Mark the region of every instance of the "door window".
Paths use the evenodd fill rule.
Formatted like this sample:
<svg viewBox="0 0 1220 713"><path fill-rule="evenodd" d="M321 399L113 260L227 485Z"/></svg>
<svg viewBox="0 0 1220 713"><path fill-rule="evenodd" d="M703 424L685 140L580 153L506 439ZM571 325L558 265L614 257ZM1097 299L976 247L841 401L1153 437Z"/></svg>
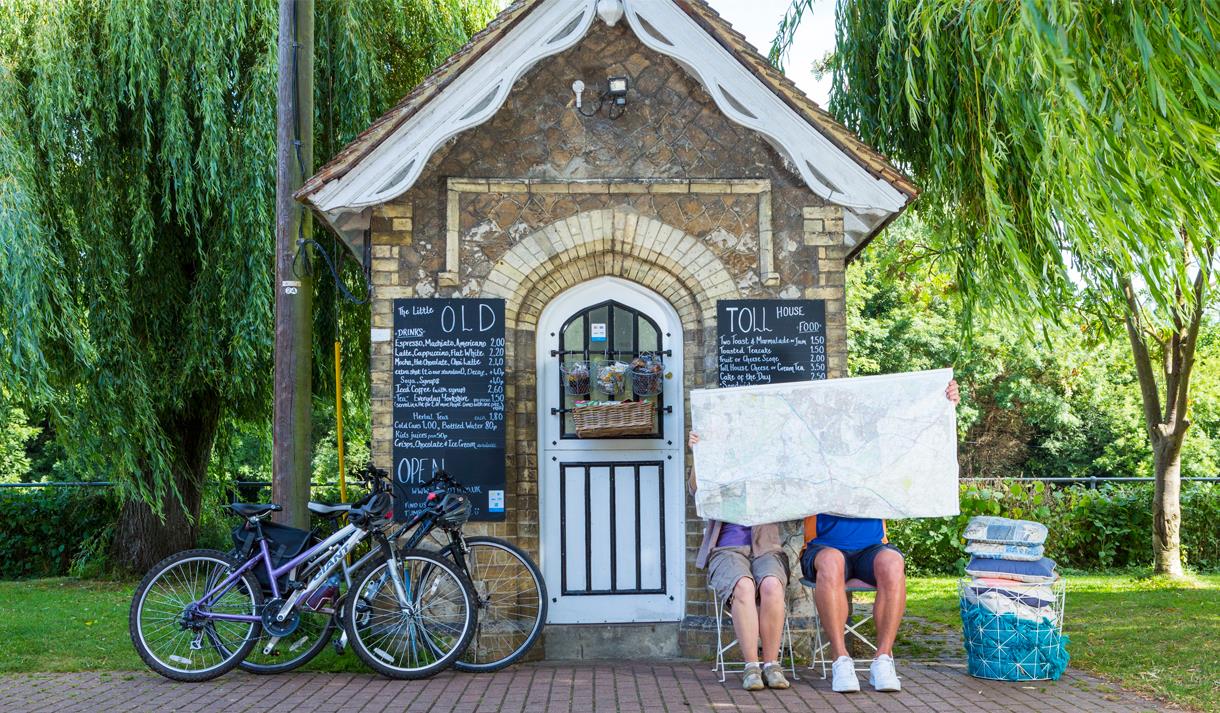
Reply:
<svg viewBox="0 0 1220 713"><path fill-rule="evenodd" d="M663 392L652 395L638 395L633 392L630 369L626 375L624 392L615 395L603 389L597 377L603 365L615 362L631 363L635 359L649 355L663 359L669 354L662 351L662 336L656 322L644 313L614 301L606 301L577 312L564 323L559 333L559 349L555 354L562 366L558 383L560 398L561 437L565 439L577 438L571 412L578 401L638 399L653 402L653 432L645 435L619 436L615 438L663 438ZM588 368L588 394L570 394L573 389L565 383L575 362L583 362Z"/></svg>

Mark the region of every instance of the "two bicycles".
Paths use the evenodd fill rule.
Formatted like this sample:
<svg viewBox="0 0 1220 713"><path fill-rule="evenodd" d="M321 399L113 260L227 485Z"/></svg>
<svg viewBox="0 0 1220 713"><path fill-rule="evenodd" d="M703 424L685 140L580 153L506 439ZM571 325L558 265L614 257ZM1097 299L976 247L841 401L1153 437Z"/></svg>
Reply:
<svg viewBox="0 0 1220 713"><path fill-rule="evenodd" d="M352 505L309 504L312 513L336 522L334 532L326 537L264 521L279 505L236 503L227 507L246 521L234 531L234 551L188 550L160 561L138 585L131 606L129 626L135 650L152 670L176 681L204 681L240 667L255 673L277 673L300 667L322 651L337 631L341 632L337 648L349 646L369 667L391 678L425 678L453 665L468 671L493 671L521 659L540 635L546 612L545 586L536 565L513 544L495 538L465 537L461 531L470 513L469 497L461 485L442 472L431 482L425 506L405 525L393 522L389 482L383 470L364 475L370 493ZM448 540L439 552L418 547L434 532L444 533ZM369 551L351 563L352 553L368 542Z"/></svg>

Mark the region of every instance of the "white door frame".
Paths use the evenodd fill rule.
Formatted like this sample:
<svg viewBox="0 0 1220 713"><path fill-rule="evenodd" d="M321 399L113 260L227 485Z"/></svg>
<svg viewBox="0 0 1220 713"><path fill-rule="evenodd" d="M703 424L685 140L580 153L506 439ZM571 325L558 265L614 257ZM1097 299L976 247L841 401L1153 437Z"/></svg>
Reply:
<svg viewBox="0 0 1220 713"><path fill-rule="evenodd" d="M549 623L595 623L681 621L685 611L685 536L683 338L682 324L676 310L659 295L635 283L615 277L602 277L574 286L554 298L540 314L536 335L538 466L541 564L551 600L548 617ZM561 463L604 461L646 461L663 463L664 533L664 593L651 594L620 594L565 596L562 589L559 555L560 513L557 479ZM611 299L654 318L661 331L661 349L673 352L664 358L673 378L664 380L665 403L673 409L661 414L664 438L582 440L559 438L560 416L551 414L551 408L559 408L559 359L551 353L558 349L559 329L572 314Z"/></svg>

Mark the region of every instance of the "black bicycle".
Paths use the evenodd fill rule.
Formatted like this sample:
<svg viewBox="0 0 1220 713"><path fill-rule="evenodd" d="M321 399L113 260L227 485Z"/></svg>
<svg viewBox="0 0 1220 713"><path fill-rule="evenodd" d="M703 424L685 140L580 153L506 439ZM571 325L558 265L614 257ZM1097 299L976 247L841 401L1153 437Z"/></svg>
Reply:
<svg viewBox="0 0 1220 713"><path fill-rule="evenodd" d="M439 529L447 538L440 553L454 563L473 586L478 610L474 633L465 651L452 665L459 670L470 672L492 672L508 666L524 657L540 637L546 619L547 599L545 583L538 567L522 549L500 538L485 536L464 536L463 529L470 509L469 494L464 486L442 469L426 485L428 491L426 507L391 537L405 551L415 550L425 544L424 539Z"/></svg>

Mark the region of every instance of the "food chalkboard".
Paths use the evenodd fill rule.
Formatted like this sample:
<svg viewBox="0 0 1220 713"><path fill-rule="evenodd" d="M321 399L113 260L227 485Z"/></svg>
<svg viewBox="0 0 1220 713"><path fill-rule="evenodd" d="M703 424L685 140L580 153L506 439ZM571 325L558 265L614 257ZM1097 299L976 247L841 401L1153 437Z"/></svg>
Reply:
<svg viewBox="0 0 1220 713"><path fill-rule="evenodd" d="M423 485L442 467L470 490L473 508L472 519L497 521L505 518L505 356L504 299L395 299L393 351L393 454L396 520L418 513L427 495Z"/></svg>
<svg viewBox="0 0 1220 713"><path fill-rule="evenodd" d="M722 300L717 302L717 318L719 383L723 387L757 385L823 379L827 378L825 310L825 300Z"/></svg>

